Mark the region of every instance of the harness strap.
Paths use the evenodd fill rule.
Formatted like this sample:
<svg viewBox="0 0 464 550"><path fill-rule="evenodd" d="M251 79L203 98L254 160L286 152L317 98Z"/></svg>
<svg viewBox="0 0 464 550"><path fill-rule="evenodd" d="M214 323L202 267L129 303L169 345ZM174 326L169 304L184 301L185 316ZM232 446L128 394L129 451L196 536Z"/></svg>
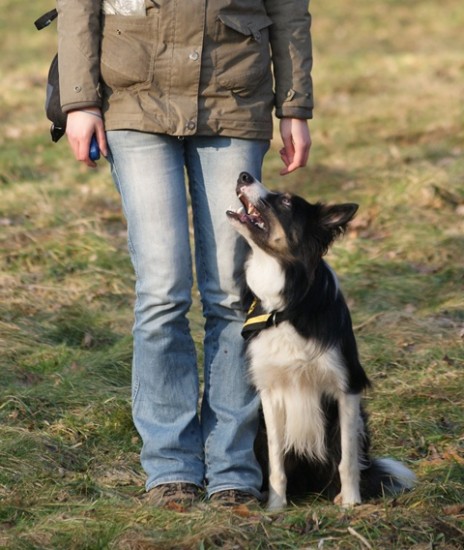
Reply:
<svg viewBox="0 0 464 550"><path fill-rule="evenodd" d="M285 312L272 311L271 313L265 311L261 304L261 301L255 297L249 309L244 323L242 329L241 334L244 339L247 340L254 336L256 336L260 331L273 326L276 326L288 318Z"/></svg>

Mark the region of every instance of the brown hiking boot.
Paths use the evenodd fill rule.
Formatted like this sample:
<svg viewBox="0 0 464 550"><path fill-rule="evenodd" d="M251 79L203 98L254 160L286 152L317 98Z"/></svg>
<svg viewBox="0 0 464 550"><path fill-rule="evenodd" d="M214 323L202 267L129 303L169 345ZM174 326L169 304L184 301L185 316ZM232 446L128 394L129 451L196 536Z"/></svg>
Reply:
<svg viewBox="0 0 464 550"><path fill-rule="evenodd" d="M236 489L225 490L220 491L211 495L210 500L212 504L223 507L235 507L239 506L256 507L259 505L259 500L257 497L250 493Z"/></svg>
<svg viewBox="0 0 464 550"><path fill-rule="evenodd" d="M183 507L190 506L201 497L201 489L197 485L183 482L174 482L170 483L167 483L156 486L149 491L146 496L146 501L151 504L158 507L174 507L178 505Z"/></svg>

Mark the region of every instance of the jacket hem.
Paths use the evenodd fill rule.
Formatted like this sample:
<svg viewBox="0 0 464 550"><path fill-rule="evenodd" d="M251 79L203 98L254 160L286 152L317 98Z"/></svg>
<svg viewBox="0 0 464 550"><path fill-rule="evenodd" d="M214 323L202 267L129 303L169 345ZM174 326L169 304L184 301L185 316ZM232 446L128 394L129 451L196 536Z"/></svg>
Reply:
<svg viewBox="0 0 464 550"><path fill-rule="evenodd" d="M72 111L93 107L101 108L101 102L91 101L81 101L83 102L69 103L61 106L64 113L68 113Z"/></svg>
<svg viewBox="0 0 464 550"><path fill-rule="evenodd" d="M269 140L272 139L273 133L272 128L257 128L246 123L240 124L240 127L227 127L223 122L212 124L203 124L199 125L195 133L188 133L174 129L170 129L168 125L158 124L147 124L147 120L139 116L129 117L126 115L124 122L118 121L114 121L105 117L105 129L108 131L129 130L167 135L175 137L212 136L219 136L247 139Z"/></svg>
<svg viewBox="0 0 464 550"><path fill-rule="evenodd" d="M299 108L295 107L291 108L286 107L284 108L280 108L275 110L275 116L280 119L283 118L309 119L313 119L313 109L307 108Z"/></svg>

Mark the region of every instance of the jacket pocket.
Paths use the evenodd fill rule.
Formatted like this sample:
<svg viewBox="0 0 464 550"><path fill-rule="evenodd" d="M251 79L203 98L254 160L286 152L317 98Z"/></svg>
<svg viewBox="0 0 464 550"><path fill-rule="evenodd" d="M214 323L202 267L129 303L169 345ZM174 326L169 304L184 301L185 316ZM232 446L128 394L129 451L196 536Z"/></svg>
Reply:
<svg viewBox="0 0 464 550"><path fill-rule="evenodd" d="M270 60L269 27L273 21L265 14L232 14L220 13L216 38L216 60L217 81L222 87L231 90L235 93L244 97L251 95L270 74Z"/></svg>
<svg viewBox="0 0 464 550"><path fill-rule="evenodd" d="M142 86L152 80L155 54L157 46L157 39L158 18L156 10L149 10L146 16L133 16L107 15L103 17L100 69L102 78L106 85L115 90Z"/></svg>

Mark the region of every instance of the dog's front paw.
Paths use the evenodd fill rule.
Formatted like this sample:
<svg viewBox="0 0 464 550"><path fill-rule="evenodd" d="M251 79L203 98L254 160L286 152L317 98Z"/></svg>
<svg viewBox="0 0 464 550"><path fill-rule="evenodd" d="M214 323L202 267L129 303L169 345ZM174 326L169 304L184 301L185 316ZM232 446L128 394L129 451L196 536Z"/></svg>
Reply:
<svg viewBox="0 0 464 550"><path fill-rule="evenodd" d="M356 491L345 495L342 491L335 497L334 502L337 505L342 506L348 508L356 505L361 503L361 499L359 493Z"/></svg>
<svg viewBox="0 0 464 550"><path fill-rule="evenodd" d="M269 490L267 504L267 509L271 511L276 511L285 508L287 504L286 493L287 480L283 472L281 473L279 472L280 475L275 474L269 478Z"/></svg>
<svg viewBox="0 0 464 550"><path fill-rule="evenodd" d="M270 511L278 511L284 509L287 505L287 501L285 496L282 496L278 494L271 491L267 502L267 509Z"/></svg>

